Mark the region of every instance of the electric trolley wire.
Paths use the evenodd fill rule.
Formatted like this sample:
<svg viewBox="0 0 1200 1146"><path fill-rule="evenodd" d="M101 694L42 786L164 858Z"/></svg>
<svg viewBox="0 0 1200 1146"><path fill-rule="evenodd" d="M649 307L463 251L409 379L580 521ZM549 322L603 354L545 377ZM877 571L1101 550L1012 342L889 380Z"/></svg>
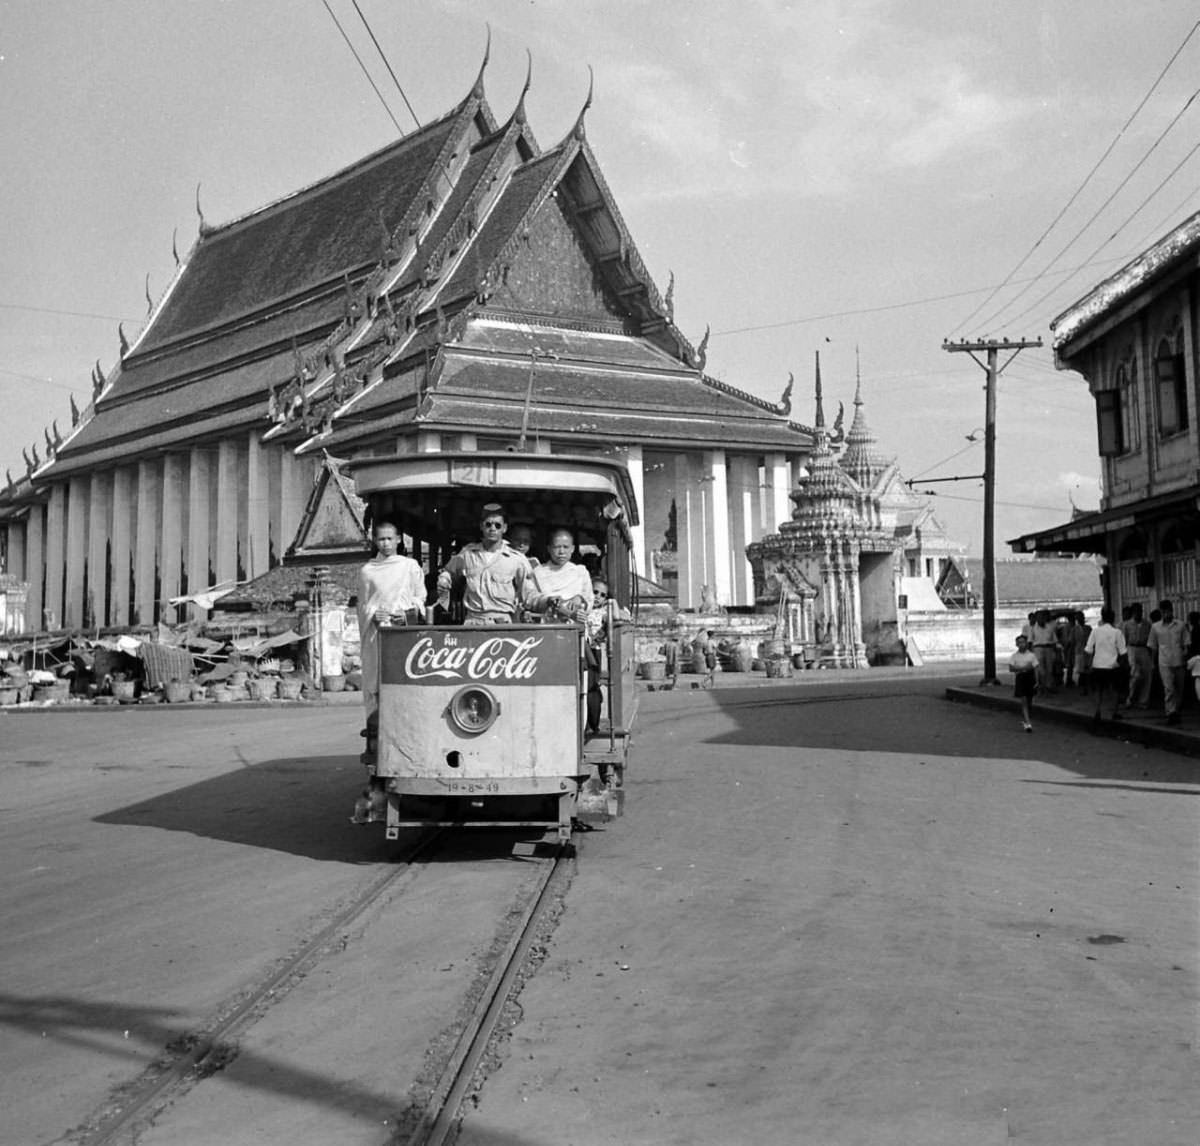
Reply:
<svg viewBox="0 0 1200 1146"><path fill-rule="evenodd" d="M1029 250L1012 269L1001 283L964 319L955 328L952 334L957 333L989 305L999 292L1012 281L1013 277L1029 260L1078 198L1151 97L1169 70L1200 27L1199 19L1188 32L1139 103L1076 190Z"/></svg>
<svg viewBox="0 0 1200 1146"><path fill-rule="evenodd" d="M328 0L322 0L323 5L340 33L347 46L353 55L363 74L371 86L387 114L392 121L397 131L401 136L405 134L398 121L383 96L345 30L330 6Z"/></svg>
<svg viewBox="0 0 1200 1146"><path fill-rule="evenodd" d="M1165 186L1200 148L1199 140L1179 162L1155 187L1109 237L1102 242L1092 253L1093 257L1117 237ZM1010 321L1014 323L1038 308L1057 291L1063 287L1069 279L1056 285L1027 307ZM1199 88L1196 94L1200 94Z"/></svg>
<svg viewBox="0 0 1200 1146"><path fill-rule="evenodd" d="M919 474L914 476L909 480L912 482L917 482L928 478L931 473L949 462L957 458L979 444L981 440L972 439L966 446L958 450L927 468Z"/></svg>
<svg viewBox="0 0 1200 1146"><path fill-rule="evenodd" d="M358 0L352 0L353 6L368 34L416 125L419 130L421 124L388 59L359 5Z"/></svg>
<svg viewBox="0 0 1200 1146"><path fill-rule="evenodd" d="M1199 87L1187 99L1183 105L1134 166L1109 195L1050 261L1043 270L1043 275L1048 271L1072 248L1133 178L1200 95ZM1030 290L1037 281L1036 277L979 324L984 329L991 329L992 324ZM1006 320L1010 325L1031 311L1030 307L1016 317ZM1114 233L1098 250L1103 248L1115 235ZM1050 291L1058 289L1064 284L1060 283Z"/></svg>

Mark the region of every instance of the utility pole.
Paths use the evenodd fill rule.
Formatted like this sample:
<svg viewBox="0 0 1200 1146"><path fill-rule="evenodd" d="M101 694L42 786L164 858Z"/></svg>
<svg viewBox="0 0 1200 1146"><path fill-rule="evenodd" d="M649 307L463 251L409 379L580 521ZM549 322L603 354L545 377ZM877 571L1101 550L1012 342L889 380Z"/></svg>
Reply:
<svg viewBox="0 0 1200 1146"><path fill-rule="evenodd" d="M982 685L996 684L995 619L996 599L994 535L996 390L998 378L1022 349L1042 347L1042 339L1032 340L1021 339L1015 340L1002 339L943 341L942 348L948 352L967 352L986 373L985 460L983 479L985 489L984 510L983 597L984 665ZM1012 351L1002 366L996 367L1000 350ZM986 350L986 363L976 355Z"/></svg>

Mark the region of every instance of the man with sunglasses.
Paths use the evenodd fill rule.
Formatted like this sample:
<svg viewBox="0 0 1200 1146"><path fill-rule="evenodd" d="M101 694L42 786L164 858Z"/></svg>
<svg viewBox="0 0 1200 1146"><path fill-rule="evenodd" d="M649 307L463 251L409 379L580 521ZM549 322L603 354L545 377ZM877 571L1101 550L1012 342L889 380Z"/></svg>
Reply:
<svg viewBox="0 0 1200 1146"><path fill-rule="evenodd" d="M483 506L480 524L482 540L470 543L451 559L439 574L437 584L438 604L444 609L449 609L451 591L462 587L466 615L464 623L472 626L513 623L522 608L538 612L544 611L553 600L537 593L528 559L506 543L507 520L502 507L494 502Z"/></svg>

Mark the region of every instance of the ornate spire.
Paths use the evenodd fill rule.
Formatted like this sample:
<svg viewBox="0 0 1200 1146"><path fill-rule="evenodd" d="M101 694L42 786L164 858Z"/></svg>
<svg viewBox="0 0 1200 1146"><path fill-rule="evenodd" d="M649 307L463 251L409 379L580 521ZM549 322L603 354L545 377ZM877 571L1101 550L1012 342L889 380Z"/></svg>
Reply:
<svg viewBox="0 0 1200 1146"><path fill-rule="evenodd" d="M869 429L865 415L862 395L861 374L856 347L856 389L854 401L855 411L851 427L846 437L846 449L840 463L846 473L862 487L870 487L892 461L876 448L876 438Z"/></svg>
<svg viewBox="0 0 1200 1146"><path fill-rule="evenodd" d="M468 98L482 99L484 95L484 75L490 59L491 35L490 23L485 23L486 34L485 52L474 84Z"/></svg>
<svg viewBox="0 0 1200 1146"><path fill-rule="evenodd" d="M582 142L585 138L585 116L592 104L594 92L594 73L592 67L588 64L589 78L589 86L585 101L579 113L572 131L573 137Z"/></svg>
<svg viewBox="0 0 1200 1146"><path fill-rule="evenodd" d="M815 426L820 437L825 435L826 426L823 405L819 349L815 353Z"/></svg>
<svg viewBox="0 0 1200 1146"><path fill-rule="evenodd" d="M515 123L524 124L527 120L525 101L527 95L531 88L532 76L532 52L527 48L527 75L512 118Z"/></svg>

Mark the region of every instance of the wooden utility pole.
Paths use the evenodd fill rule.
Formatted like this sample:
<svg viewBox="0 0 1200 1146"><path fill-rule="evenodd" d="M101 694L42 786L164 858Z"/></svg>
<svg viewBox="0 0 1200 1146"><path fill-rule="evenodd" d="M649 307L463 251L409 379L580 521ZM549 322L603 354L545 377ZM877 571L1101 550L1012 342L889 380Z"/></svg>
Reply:
<svg viewBox="0 0 1200 1146"><path fill-rule="evenodd" d="M996 676L995 621L996 597L994 539L996 394L998 378L1022 349L1042 347L1042 340L1012 340L1004 339L943 341L943 350L968 353L986 371L985 463L983 476L985 489L984 510L983 598L984 660L983 685L999 683ZM996 367L1000 350L1012 351L1002 366ZM987 351L986 363L976 355L982 351Z"/></svg>

